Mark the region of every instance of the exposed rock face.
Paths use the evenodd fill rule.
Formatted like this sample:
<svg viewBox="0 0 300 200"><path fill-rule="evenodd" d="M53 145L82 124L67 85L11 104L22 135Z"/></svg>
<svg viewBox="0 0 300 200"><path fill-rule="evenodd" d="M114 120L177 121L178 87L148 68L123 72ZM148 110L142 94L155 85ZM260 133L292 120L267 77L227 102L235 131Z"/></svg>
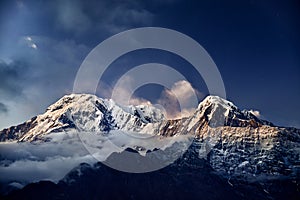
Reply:
<svg viewBox="0 0 300 200"><path fill-rule="evenodd" d="M13 140L15 140L19 138L25 133L29 132L32 129L37 125L37 122L35 121L37 117L33 117L33 118L19 125L10 127L2 130L1 132L0 130L0 141Z"/></svg>
<svg viewBox="0 0 300 200"><path fill-rule="evenodd" d="M210 148L207 159L215 170L229 177L234 176L241 176L251 178L262 175L299 177L300 173L300 134L299 130L291 130L284 128L265 126L255 128L251 127L244 128L238 127L228 127L216 128L211 131L212 128L208 128L204 134L200 135L199 142L202 143L199 153L201 158L201 153L206 157L207 148ZM216 133L219 136L211 136ZM216 142L215 138L219 138Z"/></svg>

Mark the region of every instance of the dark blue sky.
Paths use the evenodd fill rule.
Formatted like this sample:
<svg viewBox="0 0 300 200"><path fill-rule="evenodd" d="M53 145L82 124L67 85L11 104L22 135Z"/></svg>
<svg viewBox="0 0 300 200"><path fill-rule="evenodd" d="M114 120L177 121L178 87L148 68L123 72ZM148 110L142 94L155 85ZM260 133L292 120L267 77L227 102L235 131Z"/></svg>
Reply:
<svg viewBox="0 0 300 200"><path fill-rule="evenodd" d="M163 27L179 31L193 38L205 48L215 62L222 76L226 89L228 99L232 101L240 108L258 110L263 117L279 125L300 127L300 29L300 1L266 1L252 0L246 1L218 0L191 1L169 0L163 3L157 0L148 1L62 1L1 1L0 8L0 129L26 120L35 115L41 113L52 103L62 96L72 91L72 85L77 71L84 58L95 46L108 37L125 30L132 28L148 26ZM202 94L207 95L207 89L201 77L195 76L190 65L177 56L170 53L157 50L145 50L133 52L123 56L114 62L106 74L106 81L108 85L112 84L122 73L136 65L151 62L157 62L172 66L184 74L195 88L199 90ZM142 88L135 94L153 101L159 97L162 88L153 85Z"/></svg>

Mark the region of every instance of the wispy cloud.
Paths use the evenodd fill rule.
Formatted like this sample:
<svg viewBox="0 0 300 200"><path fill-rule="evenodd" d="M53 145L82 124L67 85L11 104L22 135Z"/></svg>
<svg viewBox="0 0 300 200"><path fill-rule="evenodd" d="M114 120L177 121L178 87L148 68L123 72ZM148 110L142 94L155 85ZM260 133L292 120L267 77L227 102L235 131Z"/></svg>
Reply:
<svg viewBox="0 0 300 200"><path fill-rule="evenodd" d="M166 117L170 119L185 117L190 116L194 112L196 107L198 103L198 97L204 97L199 91L192 87L192 86L188 81L182 80L174 83L170 89L164 89L161 94L159 98L155 102L151 102L148 100L133 95L134 91L133 92L131 86L134 80L130 77L126 76L127 77L123 77L122 82L114 89L113 96L113 100L122 105L154 105L159 108L166 112L167 116Z"/></svg>
<svg viewBox="0 0 300 200"><path fill-rule="evenodd" d="M26 71L30 68L29 67L25 62L16 61L6 62L0 60L0 98L3 100L14 100L14 99L22 94L24 87L22 83L25 79L25 77L23 77L27 75Z"/></svg>
<svg viewBox="0 0 300 200"><path fill-rule="evenodd" d="M142 4L137 1L126 1L118 2L110 1L112 2L100 1L91 1L87 2L81 1L71 1L67 0L62 3L61 2L54 4L56 12L57 28L68 32L73 34L77 36L88 34L88 32L104 33L114 34L136 26L147 26L151 25L154 18L154 14L143 8Z"/></svg>
<svg viewBox="0 0 300 200"><path fill-rule="evenodd" d="M134 81L130 76L124 76L119 84L114 88L110 88L111 91L108 91L105 93L109 93L113 95L111 96L114 101L121 105L151 105L151 102L143 98L138 97L133 94L134 91L132 91L132 85Z"/></svg>
<svg viewBox="0 0 300 200"><path fill-rule="evenodd" d="M25 39L23 40L25 40L28 47L35 49L37 49L37 46L34 42L31 37L27 36L23 38Z"/></svg>
<svg viewBox="0 0 300 200"><path fill-rule="evenodd" d="M261 115L260 111L256 110L251 110L253 109L249 110L249 112L253 114L255 116L259 118L261 118Z"/></svg>
<svg viewBox="0 0 300 200"><path fill-rule="evenodd" d="M185 117L189 116L194 113L196 107L194 107L195 102L194 101L195 95L199 97L203 96L197 89L193 88L191 84L188 81L182 80L175 83L174 84L170 90L166 89L162 92L160 99L159 98L158 103L164 107L167 112L167 117L172 119L173 118L178 118ZM179 102L181 102L181 105L179 105Z"/></svg>
<svg viewBox="0 0 300 200"><path fill-rule="evenodd" d="M154 18L154 14L144 9L138 9L131 7L131 8L126 7L126 5L122 5L124 6L118 6L113 9L108 15L106 20L101 23L111 32L109 33L118 33L118 32L126 30L133 27L134 26L147 26L151 25Z"/></svg>
<svg viewBox="0 0 300 200"><path fill-rule="evenodd" d="M75 35L79 35L87 31L88 31L88 29L92 28L92 23L90 18L87 13L84 12L82 8L81 2L77 1L69 1L67 0L57 4L56 9L56 13L58 25L60 29L70 32L73 32Z"/></svg>
<svg viewBox="0 0 300 200"><path fill-rule="evenodd" d="M0 102L0 114L3 113L7 113L8 111L8 109L6 105Z"/></svg>

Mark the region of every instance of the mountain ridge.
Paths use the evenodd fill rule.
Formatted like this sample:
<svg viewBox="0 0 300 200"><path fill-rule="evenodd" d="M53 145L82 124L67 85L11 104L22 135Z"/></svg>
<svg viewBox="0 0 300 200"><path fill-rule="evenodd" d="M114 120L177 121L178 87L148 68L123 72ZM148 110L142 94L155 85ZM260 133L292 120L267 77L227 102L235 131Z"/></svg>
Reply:
<svg viewBox="0 0 300 200"><path fill-rule="evenodd" d="M263 125L274 126L272 123L258 118L248 111L240 111L233 103L216 96L207 96L203 101L199 103L198 107L190 117L175 119L166 119L163 113L158 109L150 105L130 106L126 107L120 106L110 99L102 99L94 95L86 94L70 94L63 97L47 108L45 113L38 115L23 123L18 125L3 129L0 133L0 141L14 140L23 141L33 141L37 138L52 132L65 131L65 130L74 129L78 131L97 131L108 132L113 129L118 129L126 131L145 132L152 134L158 134L170 136L178 134L178 130L172 129L175 125L181 124L184 126L189 120L194 126L196 122L203 121L209 122L209 125L213 127L221 126L258 127ZM190 131L191 127L184 131Z"/></svg>

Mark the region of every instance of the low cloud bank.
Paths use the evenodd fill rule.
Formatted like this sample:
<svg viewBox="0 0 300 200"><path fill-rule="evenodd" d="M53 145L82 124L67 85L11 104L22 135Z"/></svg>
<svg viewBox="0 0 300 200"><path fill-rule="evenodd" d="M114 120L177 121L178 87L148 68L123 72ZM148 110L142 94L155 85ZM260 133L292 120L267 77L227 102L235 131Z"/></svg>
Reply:
<svg viewBox="0 0 300 200"><path fill-rule="evenodd" d="M0 183L18 182L24 184L44 180L50 180L57 182L67 174L71 169L84 162L87 163L93 163L97 161L86 151L77 135L75 134L57 133L52 142L30 143L18 143L12 142L0 143Z"/></svg>
<svg viewBox="0 0 300 200"><path fill-rule="evenodd" d="M57 183L60 180L75 167L82 163L87 163L92 164L100 161L104 161L114 152L120 152L129 147L133 149L138 146L143 146L143 151L140 152L141 155L145 155L147 150L151 150L158 148L163 150L179 142L187 145L186 147L179 150L184 152L190 142L188 135L162 139L159 137L143 134L135 133L126 133L117 130L115 131L111 131L109 135L104 135L97 133L76 132L69 133L63 132L50 134L44 137L50 141L46 142L40 141L33 143L26 143L6 142L0 143L0 183L9 184L20 184L25 185L29 183L44 180L50 180ZM175 153L179 152L171 152Z"/></svg>

